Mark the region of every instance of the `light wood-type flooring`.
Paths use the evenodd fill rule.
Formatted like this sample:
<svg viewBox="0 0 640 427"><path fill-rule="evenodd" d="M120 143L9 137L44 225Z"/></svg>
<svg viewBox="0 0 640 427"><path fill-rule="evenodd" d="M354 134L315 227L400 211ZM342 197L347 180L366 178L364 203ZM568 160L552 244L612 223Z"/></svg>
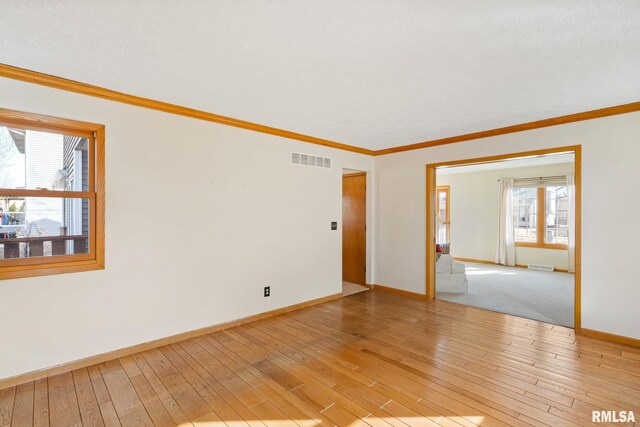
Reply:
<svg viewBox="0 0 640 427"><path fill-rule="evenodd" d="M348 296L352 295L356 293L367 291L369 290L369 288L362 285L352 283L344 281L342 282L343 286L342 295L344 296Z"/></svg>
<svg viewBox="0 0 640 427"><path fill-rule="evenodd" d="M633 410L640 416L640 349L574 336L574 330L443 301L426 301L378 291L370 291L263 320L0 391L0 426L315 426L454 426L575 426L590 425L592 410Z"/></svg>

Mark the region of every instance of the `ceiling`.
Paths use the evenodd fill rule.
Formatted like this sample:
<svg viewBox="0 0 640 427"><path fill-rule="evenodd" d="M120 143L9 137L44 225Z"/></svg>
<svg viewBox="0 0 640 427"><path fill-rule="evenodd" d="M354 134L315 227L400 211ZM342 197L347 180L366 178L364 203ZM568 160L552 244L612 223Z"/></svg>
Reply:
<svg viewBox="0 0 640 427"><path fill-rule="evenodd" d="M558 154L552 154L517 158L491 162L447 167L441 167L436 170L438 176L445 175L461 174L466 173L519 168L558 164L575 163L575 157L574 153L562 153Z"/></svg>
<svg viewBox="0 0 640 427"><path fill-rule="evenodd" d="M0 62L128 93L373 150L421 142L621 104L640 101L640 0L495 0L415 1L231 0L197 1L173 0L3 0L0 21Z"/></svg>

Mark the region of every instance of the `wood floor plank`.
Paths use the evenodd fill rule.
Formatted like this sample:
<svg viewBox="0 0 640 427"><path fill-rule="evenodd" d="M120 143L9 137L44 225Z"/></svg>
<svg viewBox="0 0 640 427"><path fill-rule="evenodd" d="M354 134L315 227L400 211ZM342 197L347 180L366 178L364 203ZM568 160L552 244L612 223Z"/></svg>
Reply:
<svg viewBox="0 0 640 427"><path fill-rule="evenodd" d="M337 404L335 404L330 406L323 411L323 415L327 417L333 421L336 425L341 426L353 426L366 427L368 424L344 408Z"/></svg>
<svg viewBox="0 0 640 427"><path fill-rule="evenodd" d="M333 370L330 366L318 361L310 361L306 358L301 362L285 353L280 353L277 349L263 350L269 354L279 355L278 359L298 369L311 366L322 376L328 376L333 383L331 389L341 395L355 403L377 417L367 417L366 423L371 424L376 424L380 422L378 418L384 419L384 422L395 426L406 425L387 412L380 409L384 405L389 402L389 398L374 391L368 387L373 381L346 375L341 371ZM263 348L270 348L273 344L274 340L266 338L263 334L260 338L250 339L253 335L247 334L248 339L243 341L247 345L253 346L256 352ZM263 361L255 365L259 370L265 371ZM241 334L234 334L229 331L229 335L237 339L241 339ZM313 370L310 370L309 374L313 375ZM313 378L320 379L315 374Z"/></svg>
<svg viewBox="0 0 640 427"><path fill-rule="evenodd" d="M336 403L363 419L368 416L371 412L364 407L361 402L357 402L346 397L337 392L334 388L328 388L310 373L307 373L297 367L295 362L274 356L271 360L274 362L271 368L272 370L277 364L278 368L278 375L274 378L274 381L281 376L283 371L289 371L294 372L303 385L308 384L315 387L326 395ZM254 362L260 366L266 361L260 358L259 354L261 350L259 347L246 342L253 354L257 355L259 362ZM368 424L375 425L389 425L389 423L380 420L375 417L365 422ZM246 362L251 363L255 358L244 356L247 357ZM269 375L270 369L263 373ZM241 356L247 352L238 352ZM297 390L300 386L297 386L291 390Z"/></svg>
<svg viewBox="0 0 640 427"><path fill-rule="evenodd" d="M235 374L232 368L223 363L227 356L219 352L206 337L201 337L187 344L183 347L194 357L205 364L207 369L228 391L232 393L234 397L242 402L245 406L250 407L262 402L264 399L253 387L242 378Z"/></svg>
<svg viewBox="0 0 640 427"><path fill-rule="evenodd" d="M244 363L240 361L246 369L255 368L278 384L285 390L293 390L304 384L305 374L302 365L282 354L264 349L261 342L257 344L230 332L226 335L232 340L226 340L224 345L230 349L235 348L236 352L240 357L244 357ZM339 391L337 382L330 390L347 399L369 412L363 418L372 413L383 415L377 406L366 401L361 395L374 394L369 390L359 389L361 394L354 393L346 387ZM395 425L403 423L393 423L388 419L382 420L376 417L368 418L364 423L376 426L381 426L390 424ZM319 379L310 371L307 373L320 383ZM350 378L343 375L342 380L353 382ZM387 399L382 398L380 404L387 403ZM247 356L247 350L256 357ZM296 373L297 377L288 373L289 372ZM230 345L235 341L235 345Z"/></svg>
<svg viewBox="0 0 640 427"><path fill-rule="evenodd" d="M31 427L33 423L34 395L34 382L31 382L17 386L15 395L13 413L11 425L15 427Z"/></svg>
<svg viewBox="0 0 640 427"><path fill-rule="evenodd" d="M160 349L174 366L214 410L223 419L227 425L234 427L245 427L249 425L242 418L216 390L224 389L212 376L176 343L167 348Z"/></svg>
<svg viewBox="0 0 640 427"><path fill-rule="evenodd" d="M94 365L87 368L94 390L98 404L102 404L111 401L111 396L110 396L107 388L98 365Z"/></svg>
<svg viewBox="0 0 640 427"><path fill-rule="evenodd" d="M634 411L640 419L640 349L578 336L571 329L441 301L427 301L373 290L191 339L0 391L0 427L66 427L70 426L127 427L131 426L180 427L364 426L373 427L439 426L452 427L499 426L544 427L589 425L592 410Z"/></svg>
<svg viewBox="0 0 640 427"><path fill-rule="evenodd" d="M141 353L149 365L154 371L167 390L175 399L189 419L192 421L199 419L206 415L218 420L220 419L189 383L173 366L160 351L158 349Z"/></svg>
<svg viewBox="0 0 640 427"><path fill-rule="evenodd" d="M123 369L105 369L103 376L104 380L112 400L114 407L122 425L125 427L130 426L154 426L152 422L128 377Z"/></svg>
<svg viewBox="0 0 640 427"><path fill-rule="evenodd" d="M191 365L195 370L198 364L203 370L207 372L206 381L216 392L233 410L238 415L239 419L244 421L251 426L265 426L241 399L250 386L222 366L213 356L192 339L179 344L188 356L185 360L189 359L197 364ZM255 403L260 403L261 400Z"/></svg>
<svg viewBox="0 0 640 427"><path fill-rule="evenodd" d="M519 397L521 398L518 399L526 401L529 404L531 404L534 406L539 406L530 400L528 400L528 402L526 398ZM547 407L538 408L541 409L546 410L548 409L548 405ZM544 418L546 418L546 415L544 414L539 414ZM483 352L478 354L481 356L485 353ZM524 396L527 397L529 396Z"/></svg>
<svg viewBox="0 0 640 427"><path fill-rule="evenodd" d="M0 391L0 426L10 425L12 419L14 402L16 390L16 387L12 387Z"/></svg>
<svg viewBox="0 0 640 427"><path fill-rule="evenodd" d="M86 369L81 369L72 372L73 376L83 427L104 427L104 424L100 410L90 377Z"/></svg>
<svg viewBox="0 0 640 427"><path fill-rule="evenodd" d="M56 375L48 378L49 392L49 400L50 422L51 426L69 427L74 426L82 426L82 424L73 377L71 372Z"/></svg>
<svg viewBox="0 0 640 427"><path fill-rule="evenodd" d="M319 413L314 411L302 402L294 400L289 392L265 376L255 369L251 369L251 373L261 378L262 382L255 387L258 392L266 399L275 405L292 419L298 423L316 425L328 426L333 424L327 422L328 420ZM182 356L183 360L191 359L179 346L175 345L171 347L176 351L177 355ZM226 423L233 419L227 416L222 416ZM244 365L244 368L249 369L248 365ZM220 403L219 398L216 402ZM206 374L201 376L205 378Z"/></svg>
<svg viewBox="0 0 640 427"><path fill-rule="evenodd" d="M46 378L34 381L34 396L33 419L33 427L48 427L50 423L49 414L49 399L48 380Z"/></svg>
<svg viewBox="0 0 640 427"><path fill-rule="evenodd" d="M336 382L336 373L344 374L366 386L371 386L375 381L363 375L357 370L357 366L321 353L316 351L312 347L304 345L304 348L297 348L290 345L296 343L284 335L275 330L258 327L252 327L240 332L254 338L262 345L268 346L296 361L300 365L304 366L315 371L319 378L324 378L331 388Z"/></svg>
<svg viewBox="0 0 640 427"><path fill-rule="evenodd" d="M176 424L169 413L164 406L157 395L144 376L140 370L140 374L129 378L133 386L141 400L146 410L156 427L169 427Z"/></svg>
<svg viewBox="0 0 640 427"><path fill-rule="evenodd" d="M264 400L251 408L258 418L262 420L267 427L297 427L297 424L268 401Z"/></svg>
<svg viewBox="0 0 640 427"><path fill-rule="evenodd" d="M332 425L326 418L319 413L315 413L307 406L301 402L293 401L289 393L280 393L266 384L263 384L258 387L261 394L267 397L267 400L273 404L294 421L301 426L323 426L328 427Z"/></svg>
<svg viewBox="0 0 640 427"><path fill-rule="evenodd" d="M107 402L100 404L100 410L106 427L121 427L121 424L112 402L108 400Z"/></svg>
<svg viewBox="0 0 640 427"><path fill-rule="evenodd" d="M382 369L374 363L370 364L366 363L361 363L361 359L352 355L342 352L339 355L340 358L345 358L350 360L350 364L355 364L356 368L360 372L365 373L367 377L376 380L372 383L376 384L378 380L384 382L388 379L392 379L388 382L392 387L399 383L405 385L410 384L421 389L420 385L409 380L406 380L385 369ZM405 388L401 390L404 395L408 395L413 401L417 401L420 398ZM317 348L319 352L328 347L315 343L321 346ZM305 346L306 352L313 347L308 344ZM387 393L387 397L392 397ZM362 366L357 366L358 363Z"/></svg>
<svg viewBox="0 0 640 427"><path fill-rule="evenodd" d="M188 418L174 398L169 392L153 370L141 354L135 354L132 357L141 371L147 382L163 405L166 410L177 425L185 426L192 425Z"/></svg>
<svg viewBox="0 0 640 427"><path fill-rule="evenodd" d="M447 409L451 414L458 415L468 412L474 412L482 415L486 423L493 425L508 425L497 419L504 417L513 425L516 421L512 414L504 414L476 400L465 397L464 393L442 387L418 374L400 366L396 366L386 363L381 363L373 358L367 357L366 354L357 355L353 349L351 355L353 361L359 361L361 365L359 369L368 374L372 373L386 383L394 381L399 381L403 378L410 381L404 381L403 386L410 391ZM493 417L492 413L498 417Z"/></svg>
<svg viewBox="0 0 640 427"><path fill-rule="evenodd" d="M454 395L452 400L439 392L435 394L433 392L430 397L439 396L440 402L446 402L445 406L452 410L459 408L458 401L466 401L470 403L475 407L474 411L481 411L484 415L485 419L490 419L494 423L499 423L498 419L490 417L488 413L492 413L499 418L503 418L504 415L500 411L496 412L490 407L472 399L467 398L464 394L465 390L461 388L456 391L452 391L441 387L440 391ZM396 379L398 374L406 377L415 381L414 385L419 389L426 386L432 389L439 386L419 374L408 372L406 369L391 365L387 365L378 370L380 375L385 375L388 373ZM351 351L352 360L360 364L361 369L369 369L377 364L375 358L367 358L365 354L356 354L361 347L355 346ZM512 412L506 415L506 422L518 424L515 418L518 413ZM329 339L337 339L338 332L334 331ZM341 357L345 357L346 348L343 347ZM309 332L314 333L310 325L306 328ZM350 338L343 338L349 342ZM328 323L333 325L333 322Z"/></svg>

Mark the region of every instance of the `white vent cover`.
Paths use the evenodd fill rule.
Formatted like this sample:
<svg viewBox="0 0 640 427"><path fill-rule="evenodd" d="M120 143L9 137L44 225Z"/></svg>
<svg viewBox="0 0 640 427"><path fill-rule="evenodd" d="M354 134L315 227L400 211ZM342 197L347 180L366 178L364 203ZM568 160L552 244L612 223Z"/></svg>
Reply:
<svg viewBox="0 0 640 427"><path fill-rule="evenodd" d="M547 271L551 272L554 271L554 266L547 265L529 264L528 267L529 269L536 270Z"/></svg>
<svg viewBox="0 0 640 427"><path fill-rule="evenodd" d="M298 165L309 166L323 168L331 168L331 159L323 157L300 153L293 152L291 156L291 163Z"/></svg>

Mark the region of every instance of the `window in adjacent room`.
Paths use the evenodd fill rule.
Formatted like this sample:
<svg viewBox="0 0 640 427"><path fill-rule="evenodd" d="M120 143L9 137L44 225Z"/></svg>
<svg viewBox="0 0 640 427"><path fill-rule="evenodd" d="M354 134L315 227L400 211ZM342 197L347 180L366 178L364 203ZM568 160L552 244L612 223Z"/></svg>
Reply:
<svg viewBox="0 0 640 427"><path fill-rule="evenodd" d="M441 244L448 244L450 241L450 186L441 186L436 189L437 196L436 200L437 206L436 213L437 211L437 230L436 243Z"/></svg>
<svg viewBox="0 0 640 427"><path fill-rule="evenodd" d="M545 226L545 244L568 245L568 219L569 209L568 188L565 184L564 186L545 187L545 207L546 211Z"/></svg>
<svg viewBox="0 0 640 427"><path fill-rule="evenodd" d="M104 192L104 151L103 126L70 120L0 109L0 278L13 278L81 271L104 268L104 221L103 208Z"/></svg>
<svg viewBox="0 0 640 427"><path fill-rule="evenodd" d="M524 242L535 243L538 239L537 227L538 221L538 188L521 188L517 187L513 189L513 196L514 234L516 242Z"/></svg>
<svg viewBox="0 0 640 427"><path fill-rule="evenodd" d="M564 185L551 185L539 187L521 186L515 185L513 191L513 216L514 236L516 245L521 246L539 247L557 249L566 249L568 242L568 214L569 210L568 187Z"/></svg>

